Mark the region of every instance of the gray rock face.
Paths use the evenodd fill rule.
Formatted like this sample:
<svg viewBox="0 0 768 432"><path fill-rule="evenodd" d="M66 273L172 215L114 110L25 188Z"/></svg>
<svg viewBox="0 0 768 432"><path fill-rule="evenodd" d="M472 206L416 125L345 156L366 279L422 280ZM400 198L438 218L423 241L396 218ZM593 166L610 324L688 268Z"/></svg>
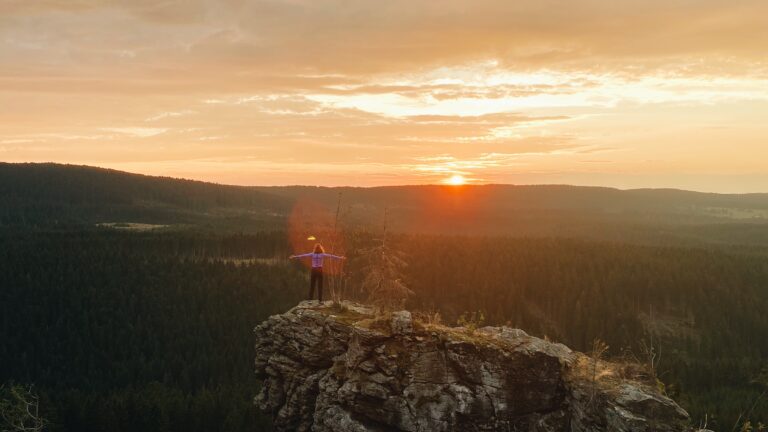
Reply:
<svg viewBox="0 0 768 432"><path fill-rule="evenodd" d="M472 332L459 328L424 325L414 322L408 312L393 313L389 322L375 321L372 310L347 302L342 308L305 302L286 313L271 317L256 328L256 373L264 382L256 401L260 408L272 414L276 431L527 431L535 432L558 431L686 431L688 415L671 400L644 384L622 380L616 376L616 366L603 362L598 363L561 345L533 337L518 329L488 327Z"/></svg>
<svg viewBox="0 0 768 432"><path fill-rule="evenodd" d="M392 334L399 335L404 335L409 334L413 331L412 318L412 314L408 311L402 310L404 311L400 311L392 313L391 322L391 330Z"/></svg>

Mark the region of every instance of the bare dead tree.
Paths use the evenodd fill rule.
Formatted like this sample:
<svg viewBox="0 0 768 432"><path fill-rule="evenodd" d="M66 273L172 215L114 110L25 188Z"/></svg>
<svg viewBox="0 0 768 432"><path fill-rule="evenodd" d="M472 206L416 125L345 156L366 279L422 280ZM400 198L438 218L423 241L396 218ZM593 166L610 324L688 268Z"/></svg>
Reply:
<svg viewBox="0 0 768 432"><path fill-rule="evenodd" d="M330 261L331 269L329 281L329 286L331 293L331 297L334 303L340 302L342 298L341 285L344 261ZM332 231L330 238L331 239L329 251L330 253L334 253L334 249L337 245L338 241L338 229L342 198L342 192L338 192L337 204Z"/></svg>
<svg viewBox="0 0 768 432"><path fill-rule="evenodd" d="M41 416L39 412L39 398L33 391L32 386L25 387L18 385L7 386L3 385L0 390L0 417L3 421L1 432L38 432L42 431L45 425L45 421Z"/></svg>
<svg viewBox="0 0 768 432"><path fill-rule="evenodd" d="M649 373L654 380L658 381L658 365L661 359L661 345L657 346L654 341L655 322L653 312L653 306L649 305L648 343L646 340L641 341L641 349L643 357Z"/></svg>
<svg viewBox="0 0 768 432"><path fill-rule="evenodd" d="M403 271L407 264L402 257L402 253L394 249L388 242L388 209L385 210L382 238L377 240L378 244L361 252L366 264L362 270L364 274L362 285L362 290L367 294L369 302L385 310L394 310L403 307L407 298L412 292L403 281Z"/></svg>

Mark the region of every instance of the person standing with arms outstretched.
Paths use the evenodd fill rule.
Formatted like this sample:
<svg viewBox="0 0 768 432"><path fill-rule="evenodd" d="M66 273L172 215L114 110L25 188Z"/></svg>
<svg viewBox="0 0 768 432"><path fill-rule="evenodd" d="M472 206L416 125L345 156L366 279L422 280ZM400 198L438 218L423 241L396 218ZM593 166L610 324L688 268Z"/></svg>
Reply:
<svg viewBox="0 0 768 432"><path fill-rule="evenodd" d="M310 257L312 263L310 283L309 300L313 300L315 287L317 284L318 292L318 301L322 304L323 278L323 264L324 258L338 259L341 260L347 259L343 256L338 256L326 253L320 243L317 243L314 248L313 252L299 255L291 255L288 259L296 259Z"/></svg>

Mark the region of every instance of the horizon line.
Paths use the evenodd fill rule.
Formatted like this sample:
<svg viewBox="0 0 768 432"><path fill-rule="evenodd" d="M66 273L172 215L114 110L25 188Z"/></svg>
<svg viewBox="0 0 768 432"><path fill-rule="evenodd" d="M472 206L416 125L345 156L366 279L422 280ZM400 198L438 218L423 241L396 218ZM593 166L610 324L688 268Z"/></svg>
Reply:
<svg viewBox="0 0 768 432"><path fill-rule="evenodd" d="M472 187L566 187L579 188L602 189L631 192L632 191L671 191L718 195L737 195L741 196L758 195L768 195L768 191L760 192L717 192L704 190L686 189L675 187L653 187L623 188L614 186L598 185L583 185L564 183L492 183L470 182L458 185L442 183L400 184L364 186L342 185L283 184L276 185L242 184L223 183L214 181L183 177L175 177L171 175L159 175L136 172L101 166L72 163L52 162L14 162L0 161L0 165L17 165L54 166L92 169L153 178L203 183L221 186L244 188L282 188L299 187L333 189L341 188L364 189L432 187L452 188L457 189Z"/></svg>

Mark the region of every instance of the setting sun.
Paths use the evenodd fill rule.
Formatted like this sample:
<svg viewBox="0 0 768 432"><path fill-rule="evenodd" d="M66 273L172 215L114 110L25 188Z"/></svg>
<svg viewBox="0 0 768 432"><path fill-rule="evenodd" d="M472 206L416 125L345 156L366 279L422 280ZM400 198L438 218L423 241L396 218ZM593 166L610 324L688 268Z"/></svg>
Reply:
<svg viewBox="0 0 768 432"><path fill-rule="evenodd" d="M459 185L464 185L467 181L465 177L461 175L456 174L445 180L446 184L458 186Z"/></svg>

